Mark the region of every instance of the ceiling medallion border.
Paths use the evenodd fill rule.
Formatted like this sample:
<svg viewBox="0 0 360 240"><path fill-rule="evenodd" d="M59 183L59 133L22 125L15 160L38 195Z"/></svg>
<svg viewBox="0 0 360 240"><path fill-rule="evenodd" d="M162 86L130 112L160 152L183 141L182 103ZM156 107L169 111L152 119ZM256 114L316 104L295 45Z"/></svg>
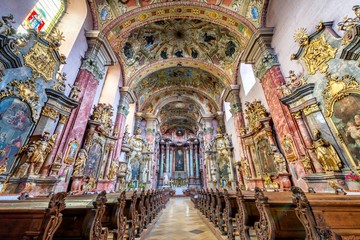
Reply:
<svg viewBox="0 0 360 240"><path fill-rule="evenodd" d="M250 32L249 38L256 29L252 22L245 18L245 17L235 13L225 8L204 3L194 2L169 2L165 3L161 3L135 9L124 14L113 20L103 28L103 32L108 38L110 42L109 35L114 29L119 30L113 37L118 37L118 35L123 35L140 26L148 23L163 19L167 16L167 18L174 18L174 11L179 14L178 18L183 18L187 17L189 18L204 19L208 21L225 27L232 31L238 35L242 35L241 31L248 29ZM242 28L238 27L242 26Z"/></svg>

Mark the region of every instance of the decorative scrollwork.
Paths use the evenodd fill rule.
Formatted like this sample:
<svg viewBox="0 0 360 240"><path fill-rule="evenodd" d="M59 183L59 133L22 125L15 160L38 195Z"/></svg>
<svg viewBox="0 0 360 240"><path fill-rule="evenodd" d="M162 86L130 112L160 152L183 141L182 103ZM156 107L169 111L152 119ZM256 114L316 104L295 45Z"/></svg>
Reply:
<svg viewBox="0 0 360 240"><path fill-rule="evenodd" d="M354 5L352 9L354 12L356 16L355 18L345 17L344 17L343 21L338 23L338 29L341 31L345 31L343 39L342 37L343 45L347 45L353 40L356 35L356 32L355 27L360 25L360 5Z"/></svg>
<svg viewBox="0 0 360 240"><path fill-rule="evenodd" d="M95 201L93 203L94 209L95 207L95 213L93 225L91 231L91 235L90 239L102 239L102 226L101 222L103 215L105 211L105 203L107 202L106 191L102 191L97 197Z"/></svg>
<svg viewBox="0 0 360 240"><path fill-rule="evenodd" d="M259 187L255 187L255 199L256 199L255 203L258 210L260 214L260 217L259 222L255 222L254 228L258 239L263 240L273 239L275 238L275 234L273 230L272 223L268 222L270 221L267 216L267 212L268 198L264 196L263 192Z"/></svg>
<svg viewBox="0 0 360 240"><path fill-rule="evenodd" d="M261 103L261 101L255 99L252 103L248 102L245 102L246 109L245 110L246 118L248 121L249 127L251 132L256 131L260 128L261 128L261 124L259 120L264 118L268 117L269 114L267 113L266 109Z"/></svg>

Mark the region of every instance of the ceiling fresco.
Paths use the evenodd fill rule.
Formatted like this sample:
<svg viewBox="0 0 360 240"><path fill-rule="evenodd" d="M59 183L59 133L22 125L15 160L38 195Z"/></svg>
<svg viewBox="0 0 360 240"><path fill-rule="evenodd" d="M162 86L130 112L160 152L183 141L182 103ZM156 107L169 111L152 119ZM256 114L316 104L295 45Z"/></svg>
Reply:
<svg viewBox="0 0 360 240"><path fill-rule="evenodd" d="M148 24L134 30L127 35L121 42L118 54L125 64L125 69L131 66L137 68L155 61L159 61L173 58L177 59L188 58L198 59L213 64L218 65L223 68L228 67L236 68L236 58L243 47L246 43L246 39L241 39L238 41L236 36L227 29L218 25L194 19L180 19L175 19L163 20Z"/></svg>
<svg viewBox="0 0 360 240"><path fill-rule="evenodd" d="M181 87L193 88L198 89L207 93L213 99L217 102L220 98L221 94L225 87L225 85L221 81L211 74L200 69L187 67L172 67L155 72L144 78L137 83L133 89L135 93L140 101L140 105L147 98L155 92L163 88L167 88L172 86Z"/></svg>

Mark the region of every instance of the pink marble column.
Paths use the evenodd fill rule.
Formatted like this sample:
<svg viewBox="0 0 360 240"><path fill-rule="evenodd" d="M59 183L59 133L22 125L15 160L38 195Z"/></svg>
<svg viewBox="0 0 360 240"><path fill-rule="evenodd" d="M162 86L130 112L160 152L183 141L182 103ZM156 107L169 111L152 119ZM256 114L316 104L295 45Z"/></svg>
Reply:
<svg viewBox="0 0 360 240"><path fill-rule="evenodd" d="M115 123L114 125L117 130L118 128L118 139L116 142L114 150L114 155L113 153L114 159L118 159L120 158L122 142L124 131L125 130L126 116L118 112L116 116Z"/></svg>
<svg viewBox="0 0 360 240"><path fill-rule="evenodd" d="M82 142L88 119L93 106L94 100L96 93L98 85L98 81L90 71L81 68L75 81L78 85L81 90L79 94L79 100L80 104L71 114L66 126L64 133L64 137L59 147L58 152L66 153L68 145L72 140L77 139L78 143Z"/></svg>

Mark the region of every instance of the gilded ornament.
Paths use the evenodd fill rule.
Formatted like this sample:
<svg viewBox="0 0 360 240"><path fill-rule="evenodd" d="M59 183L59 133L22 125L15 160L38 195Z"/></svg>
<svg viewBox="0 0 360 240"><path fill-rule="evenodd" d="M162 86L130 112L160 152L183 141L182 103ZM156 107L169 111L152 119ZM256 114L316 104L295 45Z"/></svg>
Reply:
<svg viewBox="0 0 360 240"><path fill-rule="evenodd" d="M112 121L113 111L113 107L109 104L104 103L100 103L96 106L94 106L94 110L92 116L91 115L91 120L92 120L102 123L107 133L109 133L111 130L113 125Z"/></svg>
<svg viewBox="0 0 360 240"><path fill-rule="evenodd" d="M44 77L45 81L51 81L55 70L58 64L57 60L56 59L53 55L53 51L51 48L39 43L36 43L31 49L24 57L25 63L25 65L29 66L33 71L38 73L39 74Z"/></svg>
<svg viewBox="0 0 360 240"><path fill-rule="evenodd" d="M47 39L49 42L51 47L53 47L56 51L60 47L62 43L65 39L63 32L57 29L54 29L48 37Z"/></svg>
<svg viewBox="0 0 360 240"><path fill-rule="evenodd" d="M260 121L258 120L268 117L268 114L265 108L261 103L261 101L255 99L252 103L248 102L245 102L246 109L245 110L246 118L247 120L249 125L250 131L257 131L261 125Z"/></svg>
<svg viewBox="0 0 360 240"><path fill-rule="evenodd" d="M64 124L66 124L67 120L68 120L69 116L65 115L61 115L59 121L59 123Z"/></svg>
<svg viewBox="0 0 360 240"><path fill-rule="evenodd" d="M345 32L343 37L342 39L342 43L343 45L347 45L353 40L356 35L356 32L355 27L360 25L360 5L355 5L352 9L354 12L356 16L355 18L350 18L346 16L344 17L343 21L338 23L338 27L339 31L343 31Z"/></svg>
<svg viewBox="0 0 360 240"><path fill-rule="evenodd" d="M320 111L320 109L317 103L310 105L305 107L303 110L305 116L307 116L315 112Z"/></svg>
<svg viewBox="0 0 360 240"><path fill-rule="evenodd" d="M301 119L302 117L302 112L301 111L297 111L293 113L292 114L295 119Z"/></svg>
<svg viewBox="0 0 360 240"><path fill-rule="evenodd" d="M301 46L305 46L309 44L309 37L307 31L307 29L305 28L299 28L295 33L293 37L294 37L295 42L296 42Z"/></svg>
<svg viewBox="0 0 360 240"><path fill-rule="evenodd" d="M317 31L321 31L324 27L324 25L322 21L320 21L315 27L315 28Z"/></svg>
<svg viewBox="0 0 360 240"><path fill-rule="evenodd" d="M52 119L55 120L56 120L57 116L58 118L59 112L52 108L47 106L45 106L42 111L42 115Z"/></svg>
<svg viewBox="0 0 360 240"><path fill-rule="evenodd" d="M81 90L78 85L78 82L76 82L71 86L70 84L69 86L71 89L69 96L69 98L76 100L78 99L79 94L81 91Z"/></svg>
<svg viewBox="0 0 360 240"><path fill-rule="evenodd" d="M332 47L325 39L325 37L323 34L318 38L310 41L310 42L306 47L305 52L302 58L306 65L308 70L308 74L314 74L318 71L322 73L326 72L328 68L327 62L335 57L335 56L337 49Z"/></svg>
<svg viewBox="0 0 360 240"><path fill-rule="evenodd" d="M338 77L333 77L328 73L327 75L326 73L327 82L326 87L323 91L322 93L325 104L325 116L328 117L332 116L333 112L334 104L338 101L349 95L351 93L356 93L360 94L360 86L359 84L353 76L345 74L340 80Z"/></svg>

